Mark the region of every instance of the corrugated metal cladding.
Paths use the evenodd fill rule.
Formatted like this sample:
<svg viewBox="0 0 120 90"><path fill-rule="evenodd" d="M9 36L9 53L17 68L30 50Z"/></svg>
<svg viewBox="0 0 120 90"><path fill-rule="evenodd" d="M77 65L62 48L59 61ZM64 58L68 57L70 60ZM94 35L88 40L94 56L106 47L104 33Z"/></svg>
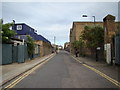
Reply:
<svg viewBox="0 0 120 90"><path fill-rule="evenodd" d="M12 44L3 44L2 47L2 63L0 63L1 64L9 64L13 62L12 59Z"/></svg>
<svg viewBox="0 0 120 90"><path fill-rule="evenodd" d="M28 53L27 49L27 45L21 45L15 46L11 44L3 44L2 47L2 62L0 62L0 65L4 64L8 64L15 63L15 62L22 63L26 61L26 60L30 60L31 57L31 59L34 58L41 56L40 55L40 49L39 45L35 45L36 48L37 46L37 50L38 52L34 54L32 55L34 56L29 56Z"/></svg>
<svg viewBox="0 0 120 90"><path fill-rule="evenodd" d="M39 35L37 33L35 33L35 30L29 26L24 23L18 23L18 24L14 24L14 26L11 28L16 31L17 34L17 36L16 36L18 38L19 37L19 39L25 39L26 40L26 37L22 35L30 35L34 40L41 40L48 43L52 43L41 35ZM20 36L20 37L19 36Z"/></svg>
<svg viewBox="0 0 120 90"><path fill-rule="evenodd" d="M116 36L115 39L115 63L120 65L120 36Z"/></svg>

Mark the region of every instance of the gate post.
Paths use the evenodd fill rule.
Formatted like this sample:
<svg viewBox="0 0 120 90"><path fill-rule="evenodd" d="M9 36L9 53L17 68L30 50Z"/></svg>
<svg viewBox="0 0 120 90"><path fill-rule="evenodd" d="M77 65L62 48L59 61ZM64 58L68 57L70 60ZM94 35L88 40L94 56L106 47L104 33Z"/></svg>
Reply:
<svg viewBox="0 0 120 90"><path fill-rule="evenodd" d="M104 53L106 60L106 61L108 64L112 64L114 62L112 60L115 55L114 53L113 40L112 39L115 34L115 17L116 16L108 15L102 20L104 21L103 26L104 24L104 49L105 47Z"/></svg>

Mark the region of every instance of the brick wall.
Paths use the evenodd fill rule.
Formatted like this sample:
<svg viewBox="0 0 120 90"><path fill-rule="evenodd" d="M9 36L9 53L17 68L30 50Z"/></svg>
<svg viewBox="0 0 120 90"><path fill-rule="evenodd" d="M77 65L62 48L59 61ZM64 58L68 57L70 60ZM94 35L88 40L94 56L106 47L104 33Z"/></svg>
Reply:
<svg viewBox="0 0 120 90"><path fill-rule="evenodd" d="M52 53L52 48L51 44L40 40L36 40L35 43L40 45L40 55L41 57Z"/></svg>
<svg viewBox="0 0 120 90"><path fill-rule="evenodd" d="M70 30L70 51L73 55L75 51L72 45L73 42L77 40L79 40L79 36L80 36L82 31L83 31L85 26L87 25L91 25L89 26L94 25L94 22L73 22L73 25L71 29ZM87 49L83 49L87 51L84 51L87 56L91 56L91 51ZM95 25L99 25L103 27L103 22L95 22Z"/></svg>

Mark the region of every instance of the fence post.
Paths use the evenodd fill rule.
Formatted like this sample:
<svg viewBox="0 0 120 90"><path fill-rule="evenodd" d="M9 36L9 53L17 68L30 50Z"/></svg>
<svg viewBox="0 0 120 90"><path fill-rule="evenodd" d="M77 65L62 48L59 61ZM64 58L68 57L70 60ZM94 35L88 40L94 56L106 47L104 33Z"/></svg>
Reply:
<svg viewBox="0 0 120 90"><path fill-rule="evenodd" d="M22 63L25 62L24 57L24 45L18 45L18 63Z"/></svg>

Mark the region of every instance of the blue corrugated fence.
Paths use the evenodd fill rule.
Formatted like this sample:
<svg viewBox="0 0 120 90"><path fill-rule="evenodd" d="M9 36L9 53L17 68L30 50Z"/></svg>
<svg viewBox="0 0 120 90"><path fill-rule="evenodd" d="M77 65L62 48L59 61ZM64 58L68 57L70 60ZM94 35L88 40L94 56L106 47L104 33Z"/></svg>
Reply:
<svg viewBox="0 0 120 90"><path fill-rule="evenodd" d="M28 56L27 45L25 44L26 45L21 45L15 46L11 44L2 44L2 62L0 64L8 64L18 62L18 63L22 63L26 61L27 59L28 61L30 57ZM38 53L35 53L33 56L33 58L39 57L40 55L40 48L38 45Z"/></svg>

